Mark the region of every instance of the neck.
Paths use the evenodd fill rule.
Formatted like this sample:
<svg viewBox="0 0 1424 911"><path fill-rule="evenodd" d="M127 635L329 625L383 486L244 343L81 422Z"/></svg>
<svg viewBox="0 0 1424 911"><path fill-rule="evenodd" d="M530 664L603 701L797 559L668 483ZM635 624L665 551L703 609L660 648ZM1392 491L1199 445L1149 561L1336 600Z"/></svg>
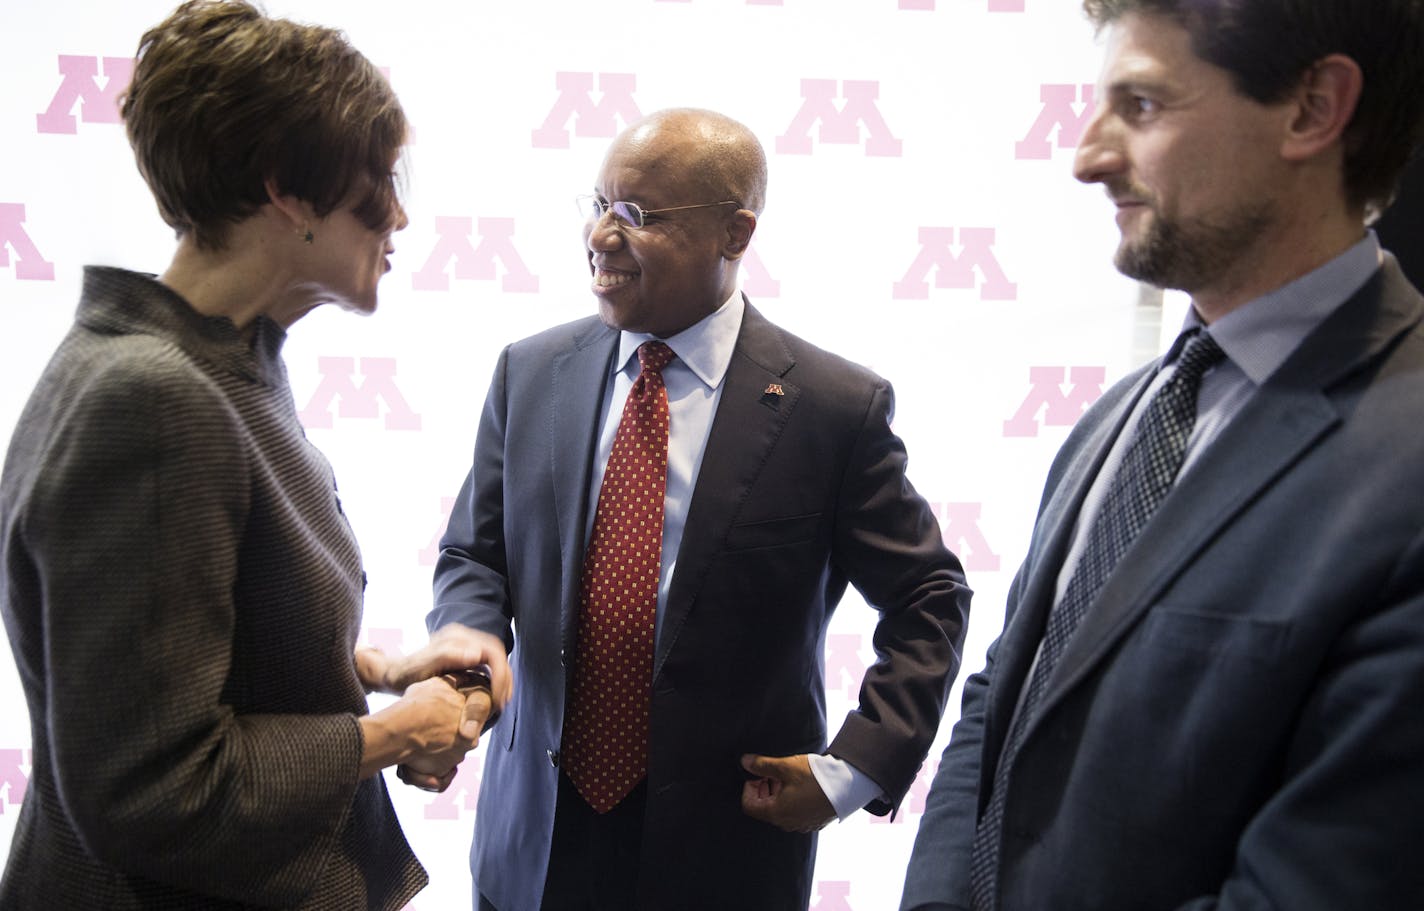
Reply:
<svg viewBox="0 0 1424 911"><path fill-rule="evenodd" d="M260 315L272 319L285 329L320 303L320 299L302 291L291 270L281 258L273 254L272 240L253 229L253 218L233 226L223 250L200 249L190 234L181 239L172 261L158 280L183 297L200 314L229 318L239 329L247 329Z"/></svg>
<svg viewBox="0 0 1424 911"><path fill-rule="evenodd" d="M1313 271L1346 251L1364 236L1364 212L1353 212L1337 206L1326 209L1305 210L1277 223L1276 229L1265 232L1209 283L1200 288L1188 289L1195 309L1204 322L1209 324L1249 302Z"/></svg>

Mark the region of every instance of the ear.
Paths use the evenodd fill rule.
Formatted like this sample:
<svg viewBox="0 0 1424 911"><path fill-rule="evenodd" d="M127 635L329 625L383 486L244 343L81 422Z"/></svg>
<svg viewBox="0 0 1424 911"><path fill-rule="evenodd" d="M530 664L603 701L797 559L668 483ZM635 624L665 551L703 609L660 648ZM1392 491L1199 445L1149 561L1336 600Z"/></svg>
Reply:
<svg viewBox="0 0 1424 911"><path fill-rule="evenodd" d="M1305 161L1318 155L1341 140L1354 115L1363 86L1363 76L1359 65L1351 58L1342 54L1331 54L1314 63L1303 75L1293 96L1292 115L1281 149L1283 157L1291 161Z"/></svg>
<svg viewBox="0 0 1424 911"><path fill-rule="evenodd" d="M319 220L310 204L292 195L281 193L273 178L267 177L263 185L268 198L268 204L272 206L276 215L289 223L292 231L303 232Z"/></svg>
<svg viewBox="0 0 1424 911"><path fill-rule="evenodd" d="M757 225L757 215L748 209L739 209L730 216L725 225L726 237L722 252L725 259L732 260L738 259L746 252Z"/></svg>

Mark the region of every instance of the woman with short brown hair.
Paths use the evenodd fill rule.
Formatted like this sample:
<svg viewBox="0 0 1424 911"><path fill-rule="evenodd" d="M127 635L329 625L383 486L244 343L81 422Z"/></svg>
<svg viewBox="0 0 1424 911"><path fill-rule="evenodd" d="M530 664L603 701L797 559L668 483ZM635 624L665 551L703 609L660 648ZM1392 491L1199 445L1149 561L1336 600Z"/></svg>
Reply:
<svg viewBox="0 0 1424 911"><path fill-rule="evenodd" d="M336 31L269 18L245 2L193 0L143 36L122 111L141 171L179 240L172 263L158 278L117 268L89 267L74 325L48 365L15 429L0 486L0 603L31 716L34 765L0 892L2 909L400 909L427 881L403 837L379 771L412 760L423 784L446 784L484 721L441 673L490 664L499 704L508 692L503 657L441 639L405 659L356 648L365 579L356 543L338 501L329 464L302 434L280 353L287 331L303 314L326 302L365 313L374 310L394 231L405 226L394 174L408 123L386 80ZM372 714L365 694L379 689L404 695Z"/></svg>

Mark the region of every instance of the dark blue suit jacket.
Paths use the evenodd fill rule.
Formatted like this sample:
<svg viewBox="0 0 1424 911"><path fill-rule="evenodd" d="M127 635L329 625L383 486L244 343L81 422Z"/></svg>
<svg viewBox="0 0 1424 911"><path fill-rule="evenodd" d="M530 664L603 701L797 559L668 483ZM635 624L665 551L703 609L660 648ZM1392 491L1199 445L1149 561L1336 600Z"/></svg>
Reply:
<svg viewBox="0 0 1424 911"><path fill-rule="evenodd" d="M1424 832L1424 331L1424 302L1389 256L1381 271L1302 343L1180 480L1118 566L1061 659L1008 781L1000 891L1004 911L1153 911L1157 909L1424 909L1424 867L1417 859ZM1152 364L1113 387L1075 426L1051 470L1028 555L1010 592L1005 628L982 671L966 680L963 710L934 782L908 871L903 908L969 908L969 849L1020 690L1042 635L1057 576L1084 495L1130 408L1151 378Z"/></svg>
<svg viewBox="0 0 1424 911"><path fill-rule="evenodd" d="M748 304L692 498L655 657L641 905L650 909L804 909L810 893L815 837L783 832L742 814L740 755L819 752L826 746L823 640L831 614L849 582L882 614L873 636L878 659L864 677L859 710L849 716L830 748L879 783L893 806L905 795L933 739L959 658L969 597L958 561L944 548L932 512L904 478L905 450L888 426L893 402L889 385L869 372L778 330ZM488 736L472 857L476 887L502 911L537 909L548 865L567 674L576 639L577 600L600 404L619 334L590 317L509 346L499 360L478 433L473 466L455 505L437 569L432 628L455 621L502 636L511 645L516 697ZM765 394L770 383L780 384L784 395Z"/></svg>

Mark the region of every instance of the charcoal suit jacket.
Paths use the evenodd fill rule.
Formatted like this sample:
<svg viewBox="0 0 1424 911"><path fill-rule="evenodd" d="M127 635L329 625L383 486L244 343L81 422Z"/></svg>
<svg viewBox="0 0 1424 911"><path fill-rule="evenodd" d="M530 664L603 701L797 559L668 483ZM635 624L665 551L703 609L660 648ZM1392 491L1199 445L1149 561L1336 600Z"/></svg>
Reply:
<svg viewBox="0 0 1424 911"><path fill-rule="evenodd" d="M1054 670L1007 779L999 885L1003 911L1142 911L1403 909L1424 907L1424 868L1417 853L1424 833L1424 302L1388 254L1381 269L1302 343L1183 474L1111 575ZM1058 573L1086 492L1155 365L1148 365L1111 388L1075 425L1050 472L1028 554L1010 591L1005 626L982 671L967 678L962 711L931 790L907 875L902 908L968 909L971 847L1016 704L1043 633Z"/></svg>
<svg viewBox="0 0 1424 911"><path fill-rule="evenodd" d="M655 654L640 903L644 909L805 909L810 895L815 836L786 833L741 813L742 753L778 755L818 752L827 746L822 652L827 622L849 582L881 613L872 641L878 658L865 675L858 709L846 719L829 750L869 775L884 790L883 814L905 795L936 732L962 643L969 596L959 563L944 547L932 511L905 479L906 450L889 428L893 393L881 378L776 328L748 304L691 501ZM516 697L487 737L472 859L476 889L502 911L537 909L548 865L568 671L576 648L578 583L586 544L590 481L601 402L620 334L589 317L509 346L500 357L481 419L472 469L455 504L437 568L432 629L453 620L502 636L511 647Z"/></svg>

